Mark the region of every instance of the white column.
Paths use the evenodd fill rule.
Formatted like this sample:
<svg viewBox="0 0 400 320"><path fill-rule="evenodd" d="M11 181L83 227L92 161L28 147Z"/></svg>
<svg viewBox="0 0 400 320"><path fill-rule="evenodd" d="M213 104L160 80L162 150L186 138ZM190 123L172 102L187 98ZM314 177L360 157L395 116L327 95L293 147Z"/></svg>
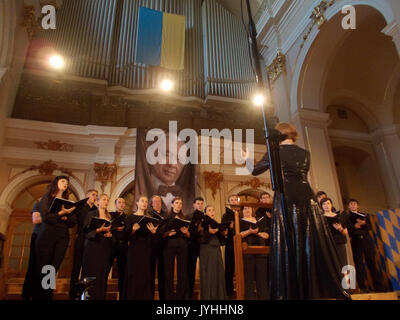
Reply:
<svg viewBox="0 0 400 320"><path fill-rule="evenodd" d="M389 127L381 128L372 133L373 142L383 179L385 189L389 204L393 208L400 208L400 126L395 125Z"/></svg>
<svg viewBox="0 0 400 320"><path fill-rule="evenodd" d="M292 120L300 134L299 145L310 151L311 157L310 182L315 192L324 190L333 201L336 209L343 209L342 199L339 185L331 143L328 133L329 118L330 114L303 109L292 115Z"/></svg>
<svg viewBox="0 0 400 320"><path fill-rule="evenodd" d="M273 85L272 93L275 110L275 114L279 119L280 122L291 122L290 113L291 115L290 106L290 89L287 74L283 73L278 78Z"/></svg>

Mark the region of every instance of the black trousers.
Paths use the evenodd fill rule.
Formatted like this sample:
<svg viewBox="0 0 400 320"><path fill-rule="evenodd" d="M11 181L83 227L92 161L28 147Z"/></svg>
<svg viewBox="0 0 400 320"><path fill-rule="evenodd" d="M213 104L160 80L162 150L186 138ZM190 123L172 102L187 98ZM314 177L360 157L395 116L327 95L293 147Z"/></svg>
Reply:
<svg viewBox="0 0 400 320"><path fill-rule="evenodd" d="M234 251L233 240L232 243L228 242L225 248L225 273L226 289L228 298L232 297L234 293L234 280L233 282L235 271L235 266Z"/></svg>
<svg viewBox="0 0 400 320"><path fill-rule="evenodd" d="M164 249L164 263L165 285L165 300L185 300L189 299L188 286L187 264L188 256L188 246L166 246ZM177 283L176 294L174 294L174 274L175 256L177 259Z"/></svg>
<svg viewBox="0 0 400 320"><path fill-rule="evenodd" d="M75 300L77 297L78 293L76 289L76 284L79 280L79 276L81 271L84 250L85 238L83 233L77 235L75 242L74 249L73 263L71 275L70 280L70 287L69 296L71 300Z"/></svg>
<svg viewBox="0 0 400 320"><path fill-rule="evenodd" d="M118 289L121 297L124 286L123 283L124 282L126 266L127 262L127 253L128 247L126 243L121 241L117 241L113 239L113 244L112 244L110 260L108 269L108 273L109 273L113 265L115 258L117 262L118 282Z"/></svg>
<svg viewBox="0 0 400 320"><path fill-rule="evenodd" d="M375 290L379 291L383 291L382 279L382 275L377 268L375 262L375 253L376 253L374 245L369 235L364 235L360 236L353 236L351 240L354 262L355 262L357 282L361 290L366 290L366 282L367 276L366 272L365 265L367 266L371 274L373 281Z"/></svg>
<svg viewBox="0 0 400 320"><path fill-rule="evenodd" d="M25 300L29 300L32 298L34 285L35 267L36 262L35 253L35 242L37 237L37 233L32 233L31 237L30 248L30 252L28 264L28 268L26 273L22 291L22 299Z"/></svg>
<svg viewBox="0 0 400 320"><path fill-rule="evenodd" d="M340 264L340 273L344 266L348 265L346 249L346 244L335 244L338 254L338 256Z"/></svg>
<svg viewBox="0 0 400 320"><path fill-rule="evenodd" d="M153 252L151 264L152 284L152 295L154 298L155 292L155 279L156 269L157 271L158 287L159 299L161 300L165 300L165 284L164 267L163 244L164 243L157 243L153 248Z"/></svg>
<svg viewBox="0 0 400 320"><path fill-rule="evenodd" d="M189 287L189 298L193 298L194 289L195 283L196 271L197 261L199 257L200 253L200 244L197 242L193 241L189 243L188 250L188 267Z"/></svg>
<svg viewBox="0 0 400 320"><path fill-rule="evenodd" d="M244 255L243 258L244 267L245 289L245 300L253 300L257 299L264 300L268 299L269 296L268 291L268 257L265 255ZM254 292L256 287L257 294Z"/></svg>
<svg viewBox="0 0 400 320"><path fill-rule="evenodd" d="M35 284L34 288L33 299L38 300L51 300L53 296L53 289L44 289L42 286L42 281L45 274L42 274L42 268L47 265L53 266L56 272L58 272L66 253L69 243L69 232L67 228L56 226L44 225L37 237L35 243L35 253L36 259L35 274L35 278L34 280Z"/></svg>

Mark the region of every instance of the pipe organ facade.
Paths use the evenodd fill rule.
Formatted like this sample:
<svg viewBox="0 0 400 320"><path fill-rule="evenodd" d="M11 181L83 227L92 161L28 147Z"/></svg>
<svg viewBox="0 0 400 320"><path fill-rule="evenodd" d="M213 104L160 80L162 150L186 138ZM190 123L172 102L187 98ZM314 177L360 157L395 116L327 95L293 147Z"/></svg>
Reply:
<svg viewBox="0 0 400 320"><path fill-rule="evenodd" d="M252 70L246 30L241 20L230 12L215 0L112 0L86 1L64 0L57 13L57 30L42 31L37 36L48 41L67 61L65 72L70 75L107 81L108 87L122 87L135 90L152 89L156 88L162 78L167 76L175 81L179 96L205 98L210 95L242 99L248 99L256 78ZM164 12L186 16L185 61L185 68L181 71L173 71L145 65L135 62L136 42L138 31L138 13L141 6Z"/></svg>

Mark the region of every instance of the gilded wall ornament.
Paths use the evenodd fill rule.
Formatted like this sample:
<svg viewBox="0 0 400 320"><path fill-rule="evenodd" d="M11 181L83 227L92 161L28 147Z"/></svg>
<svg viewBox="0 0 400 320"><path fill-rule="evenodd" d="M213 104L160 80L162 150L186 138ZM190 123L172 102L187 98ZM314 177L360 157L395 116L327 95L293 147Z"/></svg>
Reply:
<svg viewBox="0 0 400 320"><path fill-rule="evenodd" d="M268 76L271 82L272 83L273 83L278 79L281 74L286 73L286 57L282 52L278 51L276 57L273 61L267 68Z"/></svg>
<svg viewBox="0 0 400 320"><path fill-rule="evenodd" d="M211 189L213 198L215 199L215 195L217 191L220 187L220 185L223 180L223 174L220 172L217 173L213 171L211 172L205 171L204 173L205 183L205 187Z"/></svg>
<svg viewBox="0 0 400 320"><path fill-rule="evenodd" d="M35 6L24 6L24 12L23 21L21 25L26 28L27 33L30 40L32 40L33 37L39 29L39 24L36 17L36 10Z"/></svg>
<svg viewBox="0 0 400 320"><path fill-rule="evenodd" d="M259 189L260 187L264 187L268 189L270 189L272 188L271 183L266 183L262 182L257 178L255 177L247 181L243 182L240 183L239 186L249 186L253 189Z"/></svg>
<svg viewBox="0 0 400 320"><path fill-rule="evenodd" d="M337 1L335 0L323 0L314 8L310 17L311 20L312 18L312 23L309 27L306 33L303 38L303 41L300 47L303 48L305 43L307 40L314 26L315 26L317 23L319 30L326 21L327 20L325 14L329 7L330 7Z"/></svg>
<svg viewBox="0 0 400 320"><path fill-rule="evenodd" d="M20 173L22 174L29 171L33 171L38 170L40 175L53 175L54 170L58 170L65 174L70 175L68 176L73 176L71 170L61 167L59 167L56 163L51 160L48 160L37 166L32 166Z"/></svg>
<svg viewBox="0 0 400 320"><path fill-rule="evenodd" d="M68 152L72 152L73 150L73 145L65 143L63 143L58 140L54 141L55 140L48 140L48 142L33 142L37 145L38 149L41 149L55 151Z"/></svg>
<svg viewBox="0 0 400 320"><path fill-rule="evenodd" d="M117 165L115 164L109 164L105 163L101 164L99 163L95 163L94 165L94 169L96 176L96 181L102 182L101 183L101 189L104 193L104 189L107 183L112 181L117 171Z"/></svg>

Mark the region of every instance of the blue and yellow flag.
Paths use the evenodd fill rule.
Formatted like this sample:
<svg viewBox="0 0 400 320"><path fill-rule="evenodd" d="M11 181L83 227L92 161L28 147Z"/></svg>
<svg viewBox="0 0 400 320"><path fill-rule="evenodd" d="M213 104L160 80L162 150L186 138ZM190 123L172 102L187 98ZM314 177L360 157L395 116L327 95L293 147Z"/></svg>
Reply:
<svg viewBox="0 0 400 320"><path fill-rule="evenodd" d="M147 65L158 66L169 69L176 70L184 70L185 34L185 16L165 13L142 7L141 6L139 12L138 31L136 57L136 62L142 63Z"/></svg>

